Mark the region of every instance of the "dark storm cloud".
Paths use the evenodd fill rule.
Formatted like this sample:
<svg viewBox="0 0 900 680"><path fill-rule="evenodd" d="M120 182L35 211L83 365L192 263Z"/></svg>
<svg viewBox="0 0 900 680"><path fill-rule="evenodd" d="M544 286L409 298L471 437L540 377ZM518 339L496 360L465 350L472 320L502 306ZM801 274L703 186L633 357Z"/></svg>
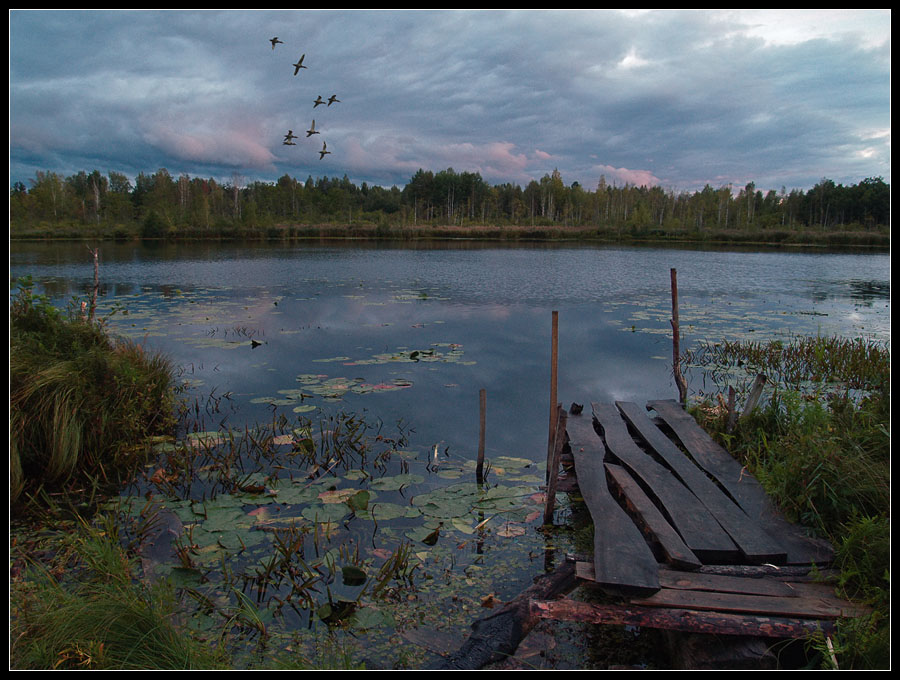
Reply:
<svg viewBox="0 0 900 680"><path fill-rule="evenodd" d="M353 181L402 186L417 169L480 172L488 182L525 184L558 168L565 180L593 188L599 179L686 189L755 182L759 188L809 188L823 177L850 183L878 174L890 181L890 12L853 12L839 16L817 12L777 14L733 12L494 11L156 12L133 11L13 11L10 15L10 176L26 183L39 169L67 174L96 169L134 175L164 167L174 174L272 180L286 173L299 178L348 175ZM313 108L314 97L334 94L341 103ZM288 128L301 136L296 147L280 144ZM304 53L306 68L294 77L292 64ZM322 138L334 153L318 161ZM321 134L304 138L313 117ZM284 41L273 50L268 40L275 35Z"/></svg>

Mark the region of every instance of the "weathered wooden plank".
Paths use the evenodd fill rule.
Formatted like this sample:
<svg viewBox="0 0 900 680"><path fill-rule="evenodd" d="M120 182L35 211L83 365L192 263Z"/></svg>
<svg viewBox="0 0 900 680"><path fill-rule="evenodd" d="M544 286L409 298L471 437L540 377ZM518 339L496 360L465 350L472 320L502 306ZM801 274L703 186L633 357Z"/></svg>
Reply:
<svg viewBox="0 0 900 680"><path fill-rule="evenodd" d="M652 450L659 455L687 487L691 490L734 540L747 560L754 563L784 563L787 558L787 552L778 541L769 535L721 490L711 478L676 446L648 417L646 410L631 402L615 402L618 408L629 423Z"/></svg>
<svg viewBox="0 0 900 680"><path fill-rule="evenodd" d="M672 431L698 464L718 481L751 519L756 520L771 536L777 536L779 542L787 551L786 563L791 564L827 564L833 560L833 549L828 542L806 536L801 528L787 521L780 513L757 480L721 446L674 400L656 400L648 403L647 408L652 409Z"/></svg>
<svg viewBox="0 0 900 680"><path fill-rule="evenodd" d="M770 501L761 485L743 466L709 436L684 409L681 405L672 400L656 400L648 403L646 407L656 412L700 466L716 479L722 485L749 516L758 518L765 512L769 511Z"/></svg>
<svg viewBox="0 0 900 680"><path fill-rule="evenodd" d="M830 634L835 629L831 620L807 620L800 618L744 615L729 613L696 611L676 608L638 607L627 607L615 605L602 605L568 599L554 601L532 601L531 606L535 616L551 620L580 622L607 625L630 625L676 631L714 634L760 636L774 638L804 638L818 631Z"/></svg>
<svg viewBox="0 0 900 680"><path fill-rule="evenodd" d="M787 581L786 583L794 589L800 597L817 598L826 602L832 602L839 606L846 616L860 616L871 613L872 609L867 605L845 600L836 594L833 586L825 583L804 582Z"/></svg>
<svg viewBox="0 0 900 680"><path fill-rule="evenodd" d="M780 566L770 565L704 565L698 570L704 573L737 576L752 578L769 577L791 582L802 581L813 581L822 578L834 578L838 573L833 570L810 569L812 565L784 565Z"/></svg>
<svg viewBox="0 0 900 680"><path fill-rule="evenodd" d="M757 595L663 588L649 597L631 600L631 604L654 607L669 607L710 611L822 619L831 619L852 615L855 609L850 603L816 597L776 597Z"/></svg>
<svg viewBox="0 0 900 680"><path fill-rule="evenodd" d="M627 510L639 525L646 537L658 546L665 562L678 569L689 570L699 569L703 564L686 545L678 534L630 475L620 466L608 463L604 465L613 488L617 490Z"/></svg>
<svg viewBox="0 0 900 680"><path fill-rule="evenodd" d="M606 444L613 456L650 489L652 494L663 506L665 514L690 550L703 562L732 562L737 560L740 554L735 544L703 505L670 471L641 450L633 440L615 405L592 403L593 414L602 429Z"/></svg>
<svg viewBox="0 0 900 680"><path fill-rule="evenodd" d="M667 588L687 590L697 590L771 596L776 597L799 597L801 592L789 584L779 580L770 578L752 578L667 570L663 569L660 573L660 585Z"/></svg>
<svg viewBox="0 0 900 680"><path fill-rule="evenodd" d="M595 580L604 586L633 589L643 592L653 592L659 589L657 561L638 528L614 499L608 488L603 461L605 453L601 439L594 429L588 416L573 416L566 423L570 447L574 456L580 490L593 519L594 529L594 548Z"/></svg>

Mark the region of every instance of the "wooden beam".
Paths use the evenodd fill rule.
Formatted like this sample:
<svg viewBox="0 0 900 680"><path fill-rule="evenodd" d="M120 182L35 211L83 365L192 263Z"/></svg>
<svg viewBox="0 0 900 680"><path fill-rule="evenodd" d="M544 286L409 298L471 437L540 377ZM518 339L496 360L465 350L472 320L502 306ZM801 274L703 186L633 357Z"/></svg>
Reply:
<svg viewBox="0 0 900 680"><path fill-rule="evenodd" d="M543 522L544 526L549 526L553 524L553 517L555 509L555 501L559 475L560 460L563 448L566 442L566 430L567 414L560 404L557 410L557 420L555 428L556 436L552 450L547 484L544 517Z"/></svg>
<svg viewBox="0 0 900 680"><path fill-rule="evenodd" d="M625 508L642 530L646 538L658 547L665 562L678 569L689 570L699 569L703 564L686 545L678 534L630 475L620 466L607 463L605 468L612 487L618 494Z"/></svg>
<svg viewBox="0 0 900 680"><path fill-rule="evenodd" d="M801 591L790 584L774 578L753 578L668 570L660 570L660 577L661 586L678 590L699 590L703 591L739 593L749 595L761 595L777 597L797 597L801 596Z"/></svg>
<svg viewBox="0 0 900 680"><path fill-rule="evenodd" d="M558 363L558 311L552 311L551 334L551 363L550 367L551 371L550 384L550 415L548 431L547 463L546 480L549 480L550 467L554 444L556 440L556 431L557 413L558 405L557 401Z"/></svg>
<svg viewBox="0 0 900 680"><path fill-rule="evenodd" d="M641 450L634 441L615 405L592 403L593 414L602 429L605 442L612 455L652 492L652 496L662 504L666 515L687 546L702 562L735 562L741 554L733 541L698 499L665 467Z"/></svg>
<svg viewBox="0 0 900 680"><path fill-rule="evenodd" d="M632 589L638 592L654 592L659 589L657 561L638 528L615 500L609 490L603 465L605 453L603 445L588 416L574 415L567 422L570 446L575 460L579 488L592 517L594 526L594 549L595 581L603 586L621 589Z"/></svg>
<svg viewBox="0 0 900 680"><path fill-rule="evenodd" d="M777 536L779 543L787 550L786 564L828 564L833 560L834 552L829 542L807 536L801 528L789 522L782 516L757 480L735 459L722 447L674 400L649 401L647 408L653 410L689 452L694 461L718 482L751 519L757 522L772 536Z"/></svg>
<svg viewBox="0 0 900 680"><path fill-rule="evenodd" d="M531 605L534 616L546 619L608 625L628 625L676 631L722 635L758 636L774 638L805 638L819 631L829 634L835 629L831 620L807 620L799 618L746 615L716 612L706 612L675 608L635 607L595 604L567 599L554 601L532 601Z"/></svg>
<svg viewBox="0 0 900 680"><path fill-rule="evenodd" d="M747 561L754 563L784 563L787 558L787 551L778 541L768 534L737 505L680 449L648 418L646 410L631 402L615 402L618 408L631 426L676 475L693 493L726 531L740 549Z"/></svg>
<svg viewBox="0 0 900 680"><path fill-rule="evenodd" d="M649 597L631 600L631 605L655 607L669 607L694 610L779 616L819 619L834 619L851 615L857 611L851 603L843 603L839 600L820 597L779 597L748 594L685 590L664 588Z"/></svg>

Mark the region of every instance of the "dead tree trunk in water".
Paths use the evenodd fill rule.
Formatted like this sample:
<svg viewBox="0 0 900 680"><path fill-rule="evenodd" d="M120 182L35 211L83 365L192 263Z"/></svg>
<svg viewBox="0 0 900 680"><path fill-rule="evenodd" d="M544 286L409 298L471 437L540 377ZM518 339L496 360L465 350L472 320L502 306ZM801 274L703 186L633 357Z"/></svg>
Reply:
<svg viewBox="0 0 900 680"><path fill-rule="evenodd" d="M479 670L489 664L512 656L520 643L539 621L530 604L531 600L555 599L573 590L577 585L574 562L567 560L552 572L539 576L534 583L495 613L477 621L472 626L473 632L460 649L444 657L428 669L437 670Z"/></svg>

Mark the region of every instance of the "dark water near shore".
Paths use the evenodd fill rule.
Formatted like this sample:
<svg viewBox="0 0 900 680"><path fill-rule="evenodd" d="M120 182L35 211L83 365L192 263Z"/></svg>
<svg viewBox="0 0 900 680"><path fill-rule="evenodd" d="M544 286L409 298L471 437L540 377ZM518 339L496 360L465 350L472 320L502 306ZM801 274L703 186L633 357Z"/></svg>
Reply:
<svg viewBox="0 0 900 680"><path fill-rule="evenodd" d="M473 461L479 440L479 390L487 393L486 458L497 461L532 460L539 469L547 452L552 311L559 312L559 399L562 403L619 400L638 401L678 397L672 376L670 268L677 269L683 350L701 341L748 339L759 341L811 334L890 341L890 255L788 251L752 251L541 245L501 246L469 242L421 246L362 242L306 245L177 244L156 246L105 244L100 249L101 314L111 313L109 328L170 356L195 403L218 406L198 409L197 431L238 428L272 420L274 414L321 419L336 413L354 413L409 434L408 446L427 460ZM86 295L92 286L93 264L83 244L11 244L10 276L30 276L59 305ZM514 549L496 547L489 579L497 581L497 561L503 562L500 598L513 596L540 570L542 542L533 519ZM469 571L492 553L481 545L478 557L451 560ZM700 377L692 376L692 395L710 389ZM514 483L538 488L541 480L523 475ZM448 475L421 487L430 489L459 479Z"/></svg>

